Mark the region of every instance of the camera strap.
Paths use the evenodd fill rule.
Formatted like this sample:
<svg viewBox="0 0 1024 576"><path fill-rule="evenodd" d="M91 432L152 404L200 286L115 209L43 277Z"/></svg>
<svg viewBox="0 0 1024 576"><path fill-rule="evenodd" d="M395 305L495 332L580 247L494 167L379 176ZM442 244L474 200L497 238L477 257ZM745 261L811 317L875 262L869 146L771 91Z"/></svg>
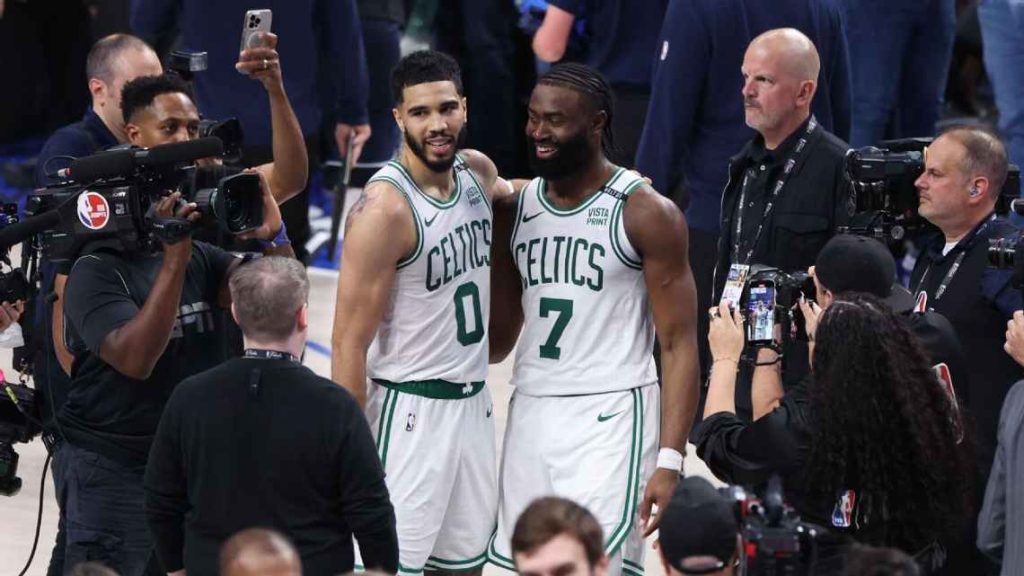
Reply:
<svg viewBox="0 0 1024 576"><path fill-rule="evenodd" d="M299 362L299 359L290 353L273 350L248 348L244 350L243 357L251 359L280 360L286 360L294 362Z"/></svg>
<svg viewBox="0 0 1024 576"><path fill-rule="evenodd" d="M959 252L956 258L944 277L934 295L934 301L939 301L945 293L962 264L964 259L976 240L981 236L994 219L994 215L988 218L972 235L968 241ZM932 264L930 262L917 285L914 294L920 293L931 270ZM959 249L959 244L955 249Z"/></svg>
<svg viewBox="0 0 1024 576"><path fill-rule="evenodd" d="M809 119L805 132L792 151L784 164L783 173L777 180L773 188L752 241L745 257L740 261L740 252L743 217L749 180L749 173L744 174L738 206L734 239L733 261L738 263L749 264L754 251L763 232L764 225L768 220L777 198L783 189L798 163L804 156L809 139L818 127L816 119L813 115Z"/></svg>

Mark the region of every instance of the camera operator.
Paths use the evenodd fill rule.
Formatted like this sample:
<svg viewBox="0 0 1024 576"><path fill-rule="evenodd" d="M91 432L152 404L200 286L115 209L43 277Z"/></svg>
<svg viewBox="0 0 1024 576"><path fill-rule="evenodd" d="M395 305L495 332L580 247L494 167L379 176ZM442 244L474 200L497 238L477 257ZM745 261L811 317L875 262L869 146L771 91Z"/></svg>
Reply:
<svg viewBox="0 0 1024 576"><path fill-rule="evenodd" d="M742 70L745 80L743 88L746 122L759 133L729 163L729 181L723 194L720 237L714 284L714 303L721 300L729 277L743 278L751 264L769 265L785 272L807 269L826 242L845 221L850 185L844 169L844 159L848 146L820 126L809 111L817 86L820 61L816 48L806 36L793 29L780 29L766 32L752 41L745 54ZM794 359L793 379L799 379L806 370L801 351L795 346L787 356ZM746 370L740 380L747 387L750 375Z"/></svg>
<svg viewBox="0 0 1024 576"><path fill-rule="evenodd" d="M740 529L733 503L721 495L706 479L691 475L680 481L666 509L660 526L657 547L665 574L672 576L696 574L715 576L732 576L739 573L736 569L742 551Z"/></svg>
<svg viewBox="0 0 1024 576"><path fill-rule="evenodd" d="M125 83L139 76L161 74L163 70L157 54L141 39L127 34L113 34L98 40L91 48L86 59L86 70L92 103L81 120L58 130L48 138L37 158L34 183L40 188L59 183L56 170L69 167L71 160L88 156L107 148L127 142L121 110L121 92ZM71 355L64 349L62 337L55 346L54 337L63 332L63 317L50 294L62 295L66 275L58 275L55 265L44 262L38 297L30 303L31 325L25 340L28 346L27 354L32 357L34 382L43 423L48 437L58 437L59 433L54 424L54 415L65 399L70 382L67 373L70 369ZM52 576L61 576L65 573L62 554L65 528L61 500L58 493L59 518L56 541L48 572ZM60 444L50 447L51 452L58 450Z"/></svg>
<svg viewBox="0 0 1024 576"><path fill-rule="evenodd" d="M941 231L927 240L910 279L911 290L927 308L936 310L951 321L969 359L970 407L977 425L977 463L982 475L987 475L995 449L998 417L1005 396L1011 385L1024 376L1024 370L1002 351L1005 324L1022 305L1021 292L1011 286L1012 270L990 269L987 258L988 240L1016 235L1016 229L1009 221L995 216L994 208L1007 175L1008 165L1004 146L996 136L978 128L958 127L942 133L926 151L924 172L915 182L920 198L919 214Z"/></svg>
<svg viewBox="0 0 1024 576"><path fill-rule="evenodd" d="M69 349L74 353L69 394L56 417L65 442L54 458L55 479L66 517L65 565L72 565L84 559L100 560L126 576L144 573L154 551L145 522L142 476L149 448L166 400L178 381L220 363L219 336L214 328L213 311L226 292L226 280L240 260L215 247L187 237L164 245L162 254L149 255L98 250L79 257L69 272L63 305ZM263 225L243 235L263 242L266 254L293 254L283 234L280 213L264 177L260 176L263 205ZM157 218L176 216L194 222L200 218L194 203L180 205L180 192L175 192L155 203Z"/></svg>
<svg viewBox="0 0 1024 576"><path fill-rule="evenodd" d="M1024 478L1024 444L1020 443L1024 435L1024 381L1020 381L1011 388L1002 407L998 427L998 442L985 494L984 502L978 520L978 549L1000 566L1000 574L1007 576L1024 572L1024 505L1019 487ZM1016 311L1012 319L1007 322L1004 349L1018 364L1024 365L1024 312Z"/></svg>
<svg viewBox="0 0 1024 576"><path fill-rule="evenodd" d="M245 354L185 380L171 394L152 445L145 477L147 520L162 563L167 572L183 570L192 575L217 574L218 549L236 531L255 526L274 527L296 542L305 571L312 574L342 574L354 569L352 536L358 541L364 566L395 572L398 568L398 547L394 511L369 426L357 402L342 388L299 363L307 338L309 280L301 263L293 259L266 257L239 268L230 278L231 310L245 337Z"/></svg>
<svg viewBox="0 0 1024 576"><path fill-rule="evenodd" d="M805 391L799 386L785 393L776 409L751 424L737 418L734 400L737 362L744 347L744 319L726 303L711 311L710 347L714 358L704 420L694 433L698 454L718 477L730 483L760 485L773 473L781 473L786 499L806 521L829 527L830 533L820 540L820 565L836 567L840 561L843 544L851 539L876 545L894 546L913 552L924 568L937 568L942 562L944 547L959 536L964 526L971 521L969 493L970 469L956 445L957 439L951 404L935 379L930 363L915 337L885 304L871 295L849 294L839 296L819 318L812 360L814 372ZM754 389L775 378L769 365L754 370Z"/></svg>

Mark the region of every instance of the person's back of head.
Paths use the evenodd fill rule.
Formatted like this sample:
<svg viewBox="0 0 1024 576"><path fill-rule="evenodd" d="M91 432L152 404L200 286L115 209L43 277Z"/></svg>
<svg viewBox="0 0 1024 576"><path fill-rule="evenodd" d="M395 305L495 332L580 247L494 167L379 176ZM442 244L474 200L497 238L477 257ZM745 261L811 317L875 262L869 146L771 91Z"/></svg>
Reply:
<svg viewBox="0 0 1024 576"><path fill-rule="evenodd" d="M738 521L733 503L724 497L705 479L689 475L681 480L663 514L659 530L658 546L663 565L667 574L706 574L718 576L731 576L738 558L740 538Z"/></svg>
<svg viewBox="0 0 1024 576"><path fill-rule="evenodd" d="M298 260L276 256L267 256L237 267L229 280L229 287L232 300L232 312L247 341L262 343L283 343L300 333L304 333L306 326L306 308L309 292L309 281L305 269Z"/></svg>
<svg viewBox="0 0 1024 576"><path fill-rule="evenodd" d="M878 548L854 543L849 549L847 553L843 576L918 576L921 572L912 557L900 550L891 548Z"/></svg>
<svg viewBox="0 0 1024 576"><path fill-rule="evenodd" d="M835 236L827 242L816 258L813 274L818 291L818 304L824 309L838 295L855 292L871 294L879 298L897 313L911 309L914 303L912 295L898 284L896 263L892 255L884 244L872 238L848 234Z"/></svg>
<svg viewBox="0 0 1024 576"><path fill-rule="evenodd" d="M237 533L224 543L221 549L219 561L219 573L223 576L300 576L302 572L301 560L296 550L285 536L276 531L262 528L250 528Z"/></svg>
<svg viewBox="0 0 1024 576"><path fill-rule="evenodd" d="M808 488L827 494L855 494L842 502L854 506L849 518L834 526L846 529L856 526L871 538L872 533L885 539L871 544L896 545L914 550L937 539L953 536L969 518L971 471L958 447L953 409L942 387L937 385L932 367L919 341L889 307L870 294L850 293L839 296L820 317L813 356L813 382L808 388L810 417L814 428L809 456L804 465L804 482ZM878 523L883 514L887 515L884 531Z"/></svg>
<svg viewBox="0 0 1024 576"><path fill-rule="evenodd" d="M69 576L118 576L117 572L100 563L99 562L88 562L81 562L75 565L69 572Z"/></svg>
<svg viewBox="0 0 1024 576"><path fill-rule="evenodd" d="M511 550L518 573L531 576L550 576L566 574L604 576L608 567L608 559L604 553L603 531L596 518L585 508L565 498L545 497L532 502L517 519L511 539Z"/></svg>

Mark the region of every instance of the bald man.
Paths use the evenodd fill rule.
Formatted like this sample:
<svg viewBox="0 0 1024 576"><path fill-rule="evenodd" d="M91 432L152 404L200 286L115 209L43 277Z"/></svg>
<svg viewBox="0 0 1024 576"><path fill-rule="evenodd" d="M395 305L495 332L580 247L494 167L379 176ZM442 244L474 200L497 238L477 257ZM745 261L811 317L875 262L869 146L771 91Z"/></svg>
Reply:
<svg viewBox="0 0 1024 576"><path fill-rule="evenodd" d="M220 575L225 576L301 576L302 572L301 560L295 548L282 534L272 530L260 528L250 528L235 534L222 547L220 555Z"/></svg>
<svg viewBox="0 0 1024 576"><path fill-rule="evenodd" d="M818 252L846 221L850 184L844 169L844 161L848 145L825 130L811 113L811 103L816 91L820 67L818 51L810 39L795 28L769 30L755 38L746 49L741 69L743 80L742 92L746 124L758 133L729 163L729 179L722 202L721 231L714 281L713 303L723 300L727 277L744 277L751 264L769 265L786 272L802 271L814 263ZM786 383L799 380L806 372L806 347L787 344L783 372ZM749 367L742 364L736 401L741 414L749 408ZM724 295L732 300L737 297L730 291Z"/></svg>

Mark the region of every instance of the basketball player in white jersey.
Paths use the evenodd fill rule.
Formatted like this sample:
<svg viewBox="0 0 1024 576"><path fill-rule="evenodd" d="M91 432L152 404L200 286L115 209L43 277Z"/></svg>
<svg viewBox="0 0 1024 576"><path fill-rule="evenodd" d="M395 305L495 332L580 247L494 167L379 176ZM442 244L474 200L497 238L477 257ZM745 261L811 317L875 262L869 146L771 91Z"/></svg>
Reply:
<svg viewBox="0 0 1024 576"><path fill-rule="evenodd" d="M511 570L510 538L517 516L535 498L552 494L572 499L595 513L603 527L610 574L638 575L643 571L643 538L658 526L659 515L652 515L652 504L664 511L681 473L683 453L698 399L695 286L687 258L687 229L683 216L674 204L649 187L639 175L611 164L601 148L609 143L613 110L609 85L595 70L576 64L562 64L540 78L530 100L527 131L533 168L539 176L516 194L496 200L491 361L501 361L519 338L512 383L516 388L509 410L503 455L498 529L489 548L489 560ZM663 375L660 391L653 356L655 331L660 338Z"/></svg>
<svg viewBox="0 0 1024 576"><path fill-rule="evenodd" d="M495 165L478 151L457 151L467 118L458 65L440 52L422 51L405 56L392 72L396 120L406 142L397 159L373 175L348 217L342 255L332 343L332 378L349 390L366 409L395 509L400 551L400 575L409 576L424 571L478 573L485 562L487 542L496 522L497 490L495 445L491 397L484 383L488 367L488 325L492 231L492 188L509 193L509 184L497 177Z"/></svg>

